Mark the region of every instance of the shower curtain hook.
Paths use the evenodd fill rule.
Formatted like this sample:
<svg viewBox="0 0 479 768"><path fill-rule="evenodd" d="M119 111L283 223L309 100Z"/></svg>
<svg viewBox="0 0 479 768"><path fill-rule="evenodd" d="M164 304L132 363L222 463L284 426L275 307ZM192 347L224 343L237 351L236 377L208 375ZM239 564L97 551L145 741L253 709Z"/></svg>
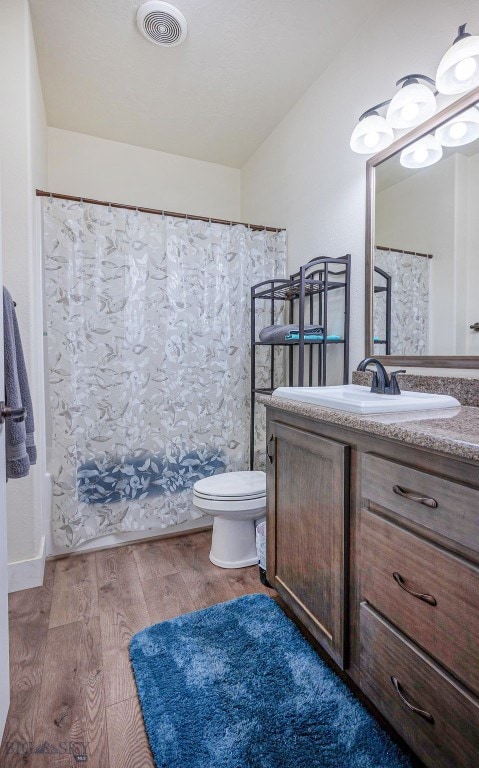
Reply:
<svg viewBox="0 0 479 768"><path fill-rule="evenodd" d="M139 211L137 206L135 209L135 216L138 216Z"/></svg>
<svg viewBox="0 0 479 768"><path fill-rule="evenodd" d="M50 191L49 199L49 203L52 204L53 202L53 196L51 192Z"/></svg>
<svg viewBox="0 0 479 768"><path fill-rule="evenodd" d="M80 197L80 207L84 208L83 207L83 199L84 198Z"/></svg>
<svg viewBox="0 0 479 768"><path fill-rule="evenodd" d="M111 201L108 206L108 213L112 214L110 213L112 213L112 208Z"/></svg>
<svg viewBox="0 0 479 768"><path fill-rule="evenodd" d="M163 222L165 219L165 212L163 209L161 213L162 219Z"/></svg>

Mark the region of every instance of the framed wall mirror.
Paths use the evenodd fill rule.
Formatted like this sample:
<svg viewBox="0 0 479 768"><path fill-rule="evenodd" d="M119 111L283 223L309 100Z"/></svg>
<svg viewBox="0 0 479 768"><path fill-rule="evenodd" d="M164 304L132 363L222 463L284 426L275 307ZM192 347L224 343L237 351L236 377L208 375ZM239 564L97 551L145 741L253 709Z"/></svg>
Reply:
<svg viewBox="0 0 479 768"><path fill-rule="evenodd" d="M367 161L366 256L366 355L380 358L383 364L451 368L479 368L479 87L453 103ZM454 146L442 146L441 158L428 165L427 144L431 135Z"/></svg>

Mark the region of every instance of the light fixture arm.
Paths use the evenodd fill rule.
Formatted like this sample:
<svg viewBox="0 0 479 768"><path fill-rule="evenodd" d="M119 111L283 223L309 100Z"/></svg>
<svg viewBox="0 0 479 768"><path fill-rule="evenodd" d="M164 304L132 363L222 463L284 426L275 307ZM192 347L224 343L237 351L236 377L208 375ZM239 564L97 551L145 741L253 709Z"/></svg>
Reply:
<svg viewBox="0 0 479 768"><path fill-rule="evenodd" d="M396 82L396 86L402 85L404 87L412 83L416 83L420 80L424 81L431 85L435 86L435 81L431 78L427 76L420 74L410 74L401 78Z"/></svg>
<svg viewBox="0 0 479 768"><path fill-rule="evenodd" d="M389 105L391 101L391 99L389 99L374 106L370 108L360 115L358 122L371 115L373 115L378 114L377 110L378 110L385 106Z"/></svg>
<svg viewBox="0 0 479 768"><path fill-rule="evenodd" d="M472 34L465 31L466 27L467 24L463 24L458 27L458 32L457 36L453 42L453 46L455 44L466 37L470 37L471 35Z"/></svg>
<svg viewBox="0 0 479 768"><path fill-rule="evenodd" d="M448 96L463 93L479 85L479 35L470 34L466 29L466 23L458 26L458 33L452 44L442 57L436 72L436 87L440 93Z"/></svg>

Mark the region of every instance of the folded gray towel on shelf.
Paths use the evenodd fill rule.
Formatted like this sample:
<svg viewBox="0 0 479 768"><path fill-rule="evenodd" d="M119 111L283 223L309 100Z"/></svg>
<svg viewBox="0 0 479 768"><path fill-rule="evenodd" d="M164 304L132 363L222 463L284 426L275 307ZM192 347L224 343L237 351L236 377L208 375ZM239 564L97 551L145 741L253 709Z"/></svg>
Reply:
<svg viewBox="0 0 479 768"><path fill-rule="evenodd" d="M299 333L299 324L288 324L286 325L273 325L263 328L259 333L259 339L264 342L271 343L284 343L287 335L293 332ZM304 329L304 334L322 334L323 330L323 326L305 324Z"/></svg>
<svg viewBox="0 0 479 768"><path fill-rule="evenodd" d="M31 397L19 329L13 300L7 289L3 288L4 351L5 393L6 406L13 408L26 408L26 417L24 421L16 421L12 418L5 419L6 469L7 478L19 478L27 476L31 465L36 464L36 448L34 442L34 422Z"/></svg>

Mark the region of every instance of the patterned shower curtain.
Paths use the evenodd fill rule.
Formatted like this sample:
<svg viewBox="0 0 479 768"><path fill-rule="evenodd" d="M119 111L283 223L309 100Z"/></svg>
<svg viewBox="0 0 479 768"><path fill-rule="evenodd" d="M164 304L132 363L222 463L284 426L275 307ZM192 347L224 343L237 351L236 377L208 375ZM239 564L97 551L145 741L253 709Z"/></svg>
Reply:
<svg viewBox="0 0 479 768"><path fill-rule="evenodd" d="M391 355L428 355L430 260L410 253L375 249L374 264L391 275ZM386 331L386 295L384 291L374 295L374 339L385 339ZM385 355L385 345L375 345L374 354ZM384 280L375 274L375 284L384 286Z"/></svg>
<svg viewBox="0 0 479 768"><path fill-rule="evenodd" d="M49 389L52 421L51 464L54 497L52 521L55 544L71 548L89 539L119 531L138 531L175 525L199 516L191 501L191 487L198 478L221 471L248 469L250 329L249 286L266 278L284 276L286 259L285 232L254 231L243 225L224 225L59 200L43 200L43 240L49 364ZM268 326L270 320L266 310L258 322Z"/></svg>

